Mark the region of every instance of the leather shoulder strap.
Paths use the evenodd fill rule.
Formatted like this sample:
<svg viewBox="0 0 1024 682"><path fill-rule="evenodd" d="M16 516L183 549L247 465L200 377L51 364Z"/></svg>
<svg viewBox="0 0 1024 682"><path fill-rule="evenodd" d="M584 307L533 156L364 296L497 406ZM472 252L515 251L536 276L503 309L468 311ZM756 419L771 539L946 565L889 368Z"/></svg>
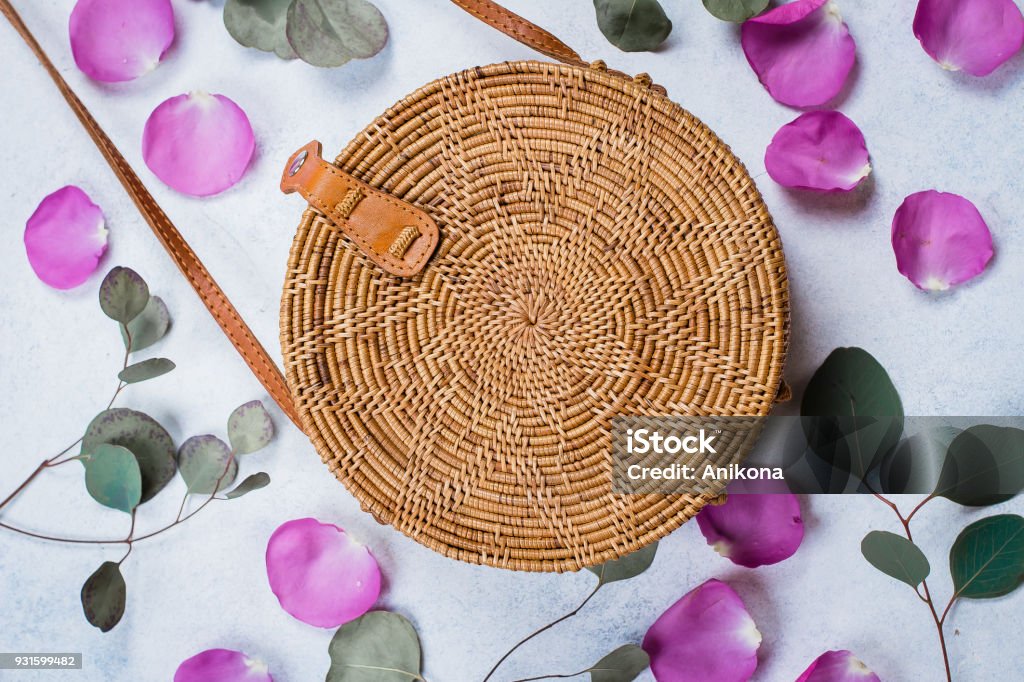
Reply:
<svg viewBox="0 0 1024 682"><path fill-rule="evenodd" d="M156 202L133 170L56 69L8 0L0 0L0 10L31 49L48 73L107 161L144 218L226 335L265 388L286 415L301 429L301 423L282 373L185 240Z"/></svg>
<svg viewBox="0 0 1024 682"><path fill-rule="evenodd" d="M587 63L571 48L552 34L491 0L452 0L453 3L489 25L525 45L547 56L567 64L583 67Z"/></svg>

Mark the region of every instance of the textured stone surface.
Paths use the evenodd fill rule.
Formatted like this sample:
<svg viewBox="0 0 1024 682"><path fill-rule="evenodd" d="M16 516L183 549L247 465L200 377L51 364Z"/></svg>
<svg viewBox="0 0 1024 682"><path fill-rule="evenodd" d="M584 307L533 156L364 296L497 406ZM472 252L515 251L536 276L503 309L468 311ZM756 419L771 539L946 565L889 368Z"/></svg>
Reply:
<svg viewBox="0 0 1024 682"><path fill-rule="evenodd" d="M764 172L763 151L777 128L797 114L771 101L744 60L734 26L718 23L695 2L664 1L676 29L660 54L621 55L601 38L589 3L521 0L507 4L558 34L584 55L628 72L648 71L678 101L713 127L748 165L779 225L790 267L793 304L792 348L787 374L797 393L832 347L863 345L889 369L911 414L1021 414L1024 406L1020 305L1023 199L1019 192L1020 112L1024 106L1024 58L1018 56L986 80L944 72L923 52L911 33L913 3L842 3L861 61L840 106L864 130L876 172L865 191L835 198L792 193L775 186ZM138 546L124 568L129 590L127 616L106 636L86 624L77 599L81 583L104 559L119 559L121 548L55 546L5 534L0 548L1 650L84 651L85 669L66 677L84 681L169 680L178 662L208 647L239 648L268 662L277 682L309 682L326 673L329 633L295 621L281 610L267 585L263 561L266 539L284 520L311 515L343 526L372 547L387 579L380 605L410 615L424 642L426 678L436 682L478 680L513 640L576 605L589 589L593 575L518 575L446 561L367 517L323 468L308 442L274 409L280 434L270 448L244 458L241 475L267 469L273 486L232 503L218 503L178 530ZM316 136L333 152L390 103L436 76L482 63L533 56L441 0L377 0L391 25L391 44L375 59L325 71L243 49L222 28L219 2L175 1L180 37L163 65L137 82L108 87L91 83L74 68L66 38L71 0L14 0L25 20L269 347L276 348L279 288L300 202L277 192L279 167L292 151ZM252 398L267 398L176 271L34 59L6 26L0 26L0 97L3 113L0 204L4 209L0 338L5 399L0 402L0 492L11 490L42 458L75 438L112 392L121 351L119 333L94 302L102 271L118 263L132 266L166 300L175 322L169 337L143 355L164 354L179 363L174 373L128 390L119 404L151 412L180 441L195 433L225 433L229 411ZM939 679L937 644L927 611L906 587L877 574L859 555L859 540L870 529L898 530L892 512L870 498L805 498L806 542L792 560L754 571L735 567L708 548L692 523L665 540L653 568L639 579L611 585L580 614L510 660L499 680L581 669L624 642L639 642L648 625L682 594L710 576L727 580L745 600L764 637L757 680L789 681L825 649L850 648L885 680ZM145 116L164 98L195 89L224 93L237 101L251 117L259 143L254 165L239 187L202 201L175 194L152 176L139 158ZM897 273L888 237L890 218L905 195L932 187L965 195L976 203L994 233L997 255L987 274L948 295L928 298ZM49 289L35 279L20 244L24 222L42 197L68 182L81 185L106 212L112 249L90 282L67 294ZM1024 624L1022 592L994 602L960 604L952 614L948 637L959 681L999 680L1024 667L1024 651L1010 645ZM50 473L3 516L22 526L80 536L126 534L129 519L87 499L77 464ZM932 560L934 590L940 600L950 593L945 553L960 528L977 516L939 500L915 521L915 535ZM154 528L173 518L183 487L178 480L140 513L140 528ZM24 672L17 680L51 680L52 674ZM1019 499L1002 508L1022 512Z"/></svg>

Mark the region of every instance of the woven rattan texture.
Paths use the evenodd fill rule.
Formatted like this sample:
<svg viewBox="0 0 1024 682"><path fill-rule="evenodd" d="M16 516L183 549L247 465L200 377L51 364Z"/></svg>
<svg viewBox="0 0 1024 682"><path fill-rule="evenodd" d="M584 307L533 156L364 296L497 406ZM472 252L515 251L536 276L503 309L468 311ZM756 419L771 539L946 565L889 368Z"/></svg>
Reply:
<svg viewBox="0 0 1024 682"><path fill-rule="evenodd" d="M437 80L397 103L350 143L336 162L345 172L428 211L442 229L438 251L421 274L408 280L385 274L318 212L306 210L293 243L282 301L282 340L287 378L308 433L329 467L372 515L438 552L461 560L521 570L569 571L621 556L667 534L695 514L706 500L685 496L624 496L611 494L610 419L617 414L767 414L780 383L788 324L787 282L780 240L753 181L725 144L692 115L646 86L596 70L528 61L481 67Z"/></svg>

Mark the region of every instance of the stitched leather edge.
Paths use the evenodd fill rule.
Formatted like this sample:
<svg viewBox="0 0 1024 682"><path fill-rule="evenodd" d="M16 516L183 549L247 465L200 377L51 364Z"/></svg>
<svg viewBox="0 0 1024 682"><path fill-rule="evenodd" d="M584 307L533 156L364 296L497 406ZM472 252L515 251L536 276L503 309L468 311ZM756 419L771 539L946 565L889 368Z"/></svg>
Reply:
<svg viewBox="0 0 1024 682"><path fill-rule="evenodd" d="M367 193L365 201L370 198L382 200L390 205L411 216L411 220L424 228L421 233L432 244L432 248L425 249L415 261L410 262L395 258L386 252L379 251L372 248L366 238L355 229L348 225L348 220L336 218L331 210L319 196L311 193L307 198L311 203L316 199L316 208L333 220L344 233L358 243L365 253L375 260L380 259L382 267L387 266L400 271L392 274L415 274L432 254L437 242L439 233L436 224L421 211L412 207L381 191L371 187L342 171L324 159L323 168L343 182L355 183Z"/></svg>
<svg viewBox="0 0 1024 682"><path fill-rule="evenodd" d="M147 223L191 285L225 334L260 382L290 420L303 430L302 423L283 375L183 237L159 206L125 159L63 78L10 3L4 0L0 4L0 12L6 17L34 54L96 145Z"/></svg>
<svg viewBox="0 0 1024 682"><path fill-rule="evenodd" d="M495 3L484 0L451 0L458 6L477 18L525 45L556 59L577 65L584 65L581 57L567 45L549 32L518 15Z"/></svg>

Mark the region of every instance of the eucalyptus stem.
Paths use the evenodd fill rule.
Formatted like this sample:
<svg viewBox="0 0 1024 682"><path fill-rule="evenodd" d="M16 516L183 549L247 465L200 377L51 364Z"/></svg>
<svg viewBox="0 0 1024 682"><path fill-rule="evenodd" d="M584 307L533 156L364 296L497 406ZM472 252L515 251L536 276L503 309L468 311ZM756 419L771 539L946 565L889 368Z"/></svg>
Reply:
<svg viewBox="0 0 1024 682"><path fill-rule="evenodd" d="M122 371L127 369L132 349L132 338L131 333L127 325L122 323L120 326L125 335L125 351L122 364ZM108 402L105 410L109 410L121 392L127 384L119 378L119 383L113 395ZM120 372L118 376L120 377Z"/></svg>
<svg viewBox="0 0 1024 682"><path fill-rule="evenodd" d="M0 528L34 538L57 543L99 545L124 544L131 545L154 537L184 523L197 514L211 501L216 498L211 494L198 508L181 518L156 530L137 537L129 538L100 539L72 538L58 537L35 532L16 527L6 523L0 522Z"/></svg>
<svg viewBox="0 0 1024 682"><path fill-rule="evenodd" d="M43 470L49 466L50 460L43 460L37 467L21 484L0 503L0 509L1 509L8 504L30 484Z"/></svg>
<svg viewBox="0 0 1024 682"><path fill-rule="evenodd" d="M504 662L520 647L532 639L562 622L576 615L594 597L604 584L604 581L599 581L597 585L579 605L573 610L530 634L518 642L497 661L484 678L482 682L487 682ZM573 675L550 675L526 679L531 680L545 679L545 677L570 677ZM518 682L525 682L524 679Z"/></svg>
<svg viewBox="0 0 1024 682"><path fill-rule="evenodd" d="M566 679L579 676L588 672L588 669L574 673L568 674L552 674L526 678L516 679L512 682L536 682L540 680L551 679Z"/></svg>
<svg viewBox="0 0 1024 682"><path fill-rule="evenodd" d="M176 516L176 522L181 520L183 514L185 509L189 494L187 490L185 495L184 495L180 504L178 512Z"/></svg>
<svg viewBox="0 0 1024 682"><path fill-rule="evenodd" d="M1 510L16 497L44 470L78 459L79 455L68 457L64 459L59 459L84 440L84 436L79 438L52 457L46 459L9 495L0 503ZM131 334L126 325L122 325L126 337L125 352L122 364L122 371L127 368L132 347ZM119 379L118 384L104 411L109 410L127 384ZM16 530L1 523L0 527Z"/></svg>
<svg viewBox="0 0 1024 682"><path fill-rule="evenodd" d="M216 495L220 490L224 478L230 470L231 463L235 457L232 451L232 458L229 458L224 470L216 482L213 490L198 508L182 517L181 512L189 495L187 491L175 521L163 527L140 536L134 537L136 513L134 508L131 514L131 528L128 537L108 540L68 538L57 537L26 530L0 522L0 527L10 531L38 539L59 543L104 545L109 544L128 544L129 550L121 561L129 555L133 544L159 535L176 526L181 525L200 512L213 500L218 499Z"/></svg>
<svg viewBox="0 0 1024 682"><path fill-rule="evenodd" d="M8 523L0 522L0 528L4 528L18 534L39 540L45 540L52 543L63 543L73 545L132 545L158 536L177 525L180 525L203 510L210 503L219 499L214 492L199 507L173 522L136 538L117 538L110 540L96 540L85 538L58 538L23 528L19 528Z"/></svg>
<svg viewBox="0 0 1024 682"><path fill-rule="evenodd" d="M925 498L917 505L916 505L906 517L906 523L908 524L918 512L922 508L936 496L932 493Z"/></svg>
<svg viewBox="0 0 1024 682"><path fill-rule="evenodd" d="M136 521L136 513L137 509L133 509L131 513L131 523L128 535L125 541L128 546L125 554L118 563L119 567L128 558L132 551L134 546L133 543L133 539Z"/></svg>
<svg viewBox="0 0 1024 682"><path fill-rule="evenodd" d="M940 618L931 594L926 579L922 579L920 592L915 589L915 592L928 607L937 631L947 682L952 682L951 669L944 632L945 619L957 597L956 593L952 596ZM874 493L875 497L891 508L901 523L908 541L913 542L913 537L910 525L911 520L921 508L934 498L934 494L929 495L916 505L907 516L903 515L896 504L878 493Z"/></svg>

